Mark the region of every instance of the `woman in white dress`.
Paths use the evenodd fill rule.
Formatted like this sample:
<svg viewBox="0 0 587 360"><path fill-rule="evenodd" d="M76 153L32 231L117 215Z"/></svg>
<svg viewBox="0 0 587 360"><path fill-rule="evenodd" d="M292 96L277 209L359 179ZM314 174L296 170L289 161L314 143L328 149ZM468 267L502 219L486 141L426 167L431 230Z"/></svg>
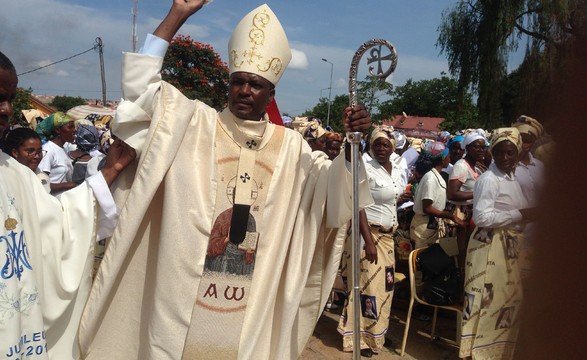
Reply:
<svg viewBox="0 0 587 360"><path fill-rule="evenodd" d="M72 181L73 167L72 162L64 148L65 143L74 143L75 131L75 126L74 119L60 111L49 116L38 124L36 130L43 140L43 149L46 153L39 165L39 169L49 175L51 182L50 186L52 195L57 195L64 191L79 185Z"/></svg>

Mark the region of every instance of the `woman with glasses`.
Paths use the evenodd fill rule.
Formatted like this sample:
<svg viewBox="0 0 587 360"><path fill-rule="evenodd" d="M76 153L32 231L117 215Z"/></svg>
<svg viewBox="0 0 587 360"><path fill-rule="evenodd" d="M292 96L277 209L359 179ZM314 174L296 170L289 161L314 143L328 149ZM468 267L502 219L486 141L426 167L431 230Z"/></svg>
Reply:
<svg viewBox="0 0 587 360"><path fill-rule="evenodd" d="M50 193L50 183L49 176L45 173L39 170L38 166L44 155L44 150L42 149L41 138L35 131L29 128L16 128L16 129L9 131L5 139L5 146L4 151L10 155L23 165L31 169L39 178L45 189Z"/></svg>
<svg viewBox="0 0 587 360"><path fill-rule="evenodd" d="M472 131L465 136L461 143L461 149L465 150L465 154L463 158L455 162L447 186L447 198L454 207L453 214L465 222L465 226L457 227L456 232L459 249L459 266L464 267L465 251L467 247L467 242L472 230L472 225L470 222L472 216L473 194L475 183L479 177L485 170L482 165L487 149L487 141L484 135L479 131Z"/></svg>

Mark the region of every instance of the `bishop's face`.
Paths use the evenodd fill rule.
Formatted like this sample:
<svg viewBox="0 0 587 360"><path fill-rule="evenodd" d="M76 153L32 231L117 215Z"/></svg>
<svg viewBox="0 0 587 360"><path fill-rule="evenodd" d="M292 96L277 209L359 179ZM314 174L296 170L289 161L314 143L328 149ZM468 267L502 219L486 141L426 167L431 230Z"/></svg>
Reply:
<svg viewBox="0 0 587 360"><path fill-rule="evenodd" d="M233 72L230 77L228 102L229 110L236 116L242 119L249 120L260 120L265 112L266 106L273 100L275 92L273 84L261 76L246 72Z"/></svg>

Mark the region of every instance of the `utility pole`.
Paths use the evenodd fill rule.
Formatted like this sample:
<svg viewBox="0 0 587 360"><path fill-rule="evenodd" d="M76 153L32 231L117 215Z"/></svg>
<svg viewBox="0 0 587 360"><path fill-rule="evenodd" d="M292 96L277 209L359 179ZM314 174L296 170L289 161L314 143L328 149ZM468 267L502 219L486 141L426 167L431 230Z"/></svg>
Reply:
<svg viewBox="0 0 587 360"><path fill-rule="evenodd" d="M137 24L136 24L138 13L138 0L133 0L133 7L131 11L132 17L132 33L131 38L132 48L132 52L136 53L137 51Z"/></svg>
<svg viewBox="0 0 587 360"><path fill-rule="evenodd" d="M101 78L102 82L102 96L103 106L106 106L106 88L105 73L104 68L103 49L103 45L101 37L97 37L96 40L96 47L98 48L100 61Z"/></svg>
<svg viewBox="0 0 587 360"><path fill-rule="evenodd" d="M322 58L322 61L329 63L331 67L330 77L329 96L328 108L327 123L327 127L329 127L330 112L331 106L331 97L332 83L333 67L333 63L324 58Z"/></svg>

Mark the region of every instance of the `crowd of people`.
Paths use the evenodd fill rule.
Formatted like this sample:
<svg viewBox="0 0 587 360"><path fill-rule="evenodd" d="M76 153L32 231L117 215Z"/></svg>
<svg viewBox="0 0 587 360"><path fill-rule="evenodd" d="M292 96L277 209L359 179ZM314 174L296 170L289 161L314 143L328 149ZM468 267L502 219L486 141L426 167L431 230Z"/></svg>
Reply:
<svg viewBox="0 0 587 360"><path fill-rule="evenodd" d="M521 115L508 127L489 132L482 129L466 129L453 134L441 130L434 139L407 138L409 151L397 149L396 143L406 140L405 134L386 125L377 125L365 139L363 157L374 203L361 212L361 232L363 244L360 267L361 295L361 354L369 357L381 350L385 341L393 295L393 278L396 261L405 260L410 250L428 247L447 237L455 237L460 254L454 260L462 276L464 290L460 297L464 305L459 355L464 358L513 358L519 323L518 315L522 304L522 281L531 269L532 233L537 197L544 182L544 163L533 154L537 152L544 156L549 152L539 151L542 146L552 147L552 143L540 142L544 134L543 126L536 119ZM341 139L342 135L323 130L319 119L296 118L291 126L302 133L314 151L328 152L326 145L329 138ZM343 351L353 351L352 294L348 293L338 328L343 337ZM340 266L344 277L349 277L350 241L348 237ZM405 237L411 240L406 251ZM337 142L339 152L344 142ZM409 227L409 236L402 231ZM417 157L409 156L415 150Z"/></svg>
<svg viewBox="0 0 587 360"><path fill-rule="evenodd" d="M167 46L182 24L205 4L203 0L175 0L168 14L137 54L124 54L123 98L111 130L109 119L76 119L60 111L42 120L35 129L17 128L6 131L0 161L0 207L4 221L0 245L6 248L0 283L0 357L28 359L101 359L298 358L330 296L336 274L350 278L350 155L343 135L323 128L318 118L297 118L283 128L270 123L265 110L292 55L287 38L275 14L265 4L246 15L233 32L229 45L230 88L227 108L220 113L201 102L189 100L173 86L161 80L160 70ZM544 131L538 120L522 115L508 127L493 130L469 129L453 134L443 131L434 139L414 139L387 125L372 126L370 114L360 105L341 114L345 130L366 133L362 147L359 224L363 245L360 267L360 300L347 294L339 324L343 351L353 351L353 301L360 301L361 355L369 357L383 349L397 279L396 262L405 260L410 251L437 243L442 238L455 235L460 252L455 262L464 276L460 356L478 359L513 358L518 331L524 273L531 271L532 227L544 171L537 149ZM8 121L18 82L14 65L0 52L0 122ZM96 241L109 238L102 263L93 267ZM253 49L257 57L245 59Z"/></svg>

